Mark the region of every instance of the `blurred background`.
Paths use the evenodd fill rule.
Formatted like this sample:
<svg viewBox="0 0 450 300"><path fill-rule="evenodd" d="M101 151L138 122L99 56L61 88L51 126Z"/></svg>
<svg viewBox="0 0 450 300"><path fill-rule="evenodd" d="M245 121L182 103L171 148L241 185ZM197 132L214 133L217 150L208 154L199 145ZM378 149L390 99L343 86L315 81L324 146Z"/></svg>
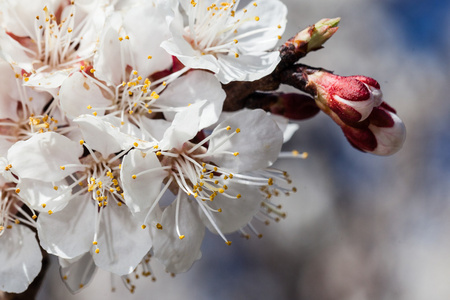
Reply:
<svg viewBox="0 0 450 300"><path fill-rule="evenodd" d="M145 277L135 281L136 290L133 296L116 278L116 291L111 293L110 275L99 270L89 286L74 296L67 291L58 275L58 267L53 260L38 299L282 299L337 300L391 299L401 300L450 300L450 38L450 1L440 0L339 0L283 0L288 7L288 25L284 39L325 17L342 17L340 29L322 50L308 55L302 63L331 70L340 75L367 75L379 81L386 101L395 108L407 127L407 139L402 150L391 157L378 157L359 152L350 146L338 127L323 113L310 120L299 123L300 128L289 142L284 145L286 152L295 149L310 153L307 160L280 159L275 166L289 172L298 190L296 194L279 200L288 217L278 223L257 227L264 237L245 240L237 234L228 237L234 244L228 248L218 236L207 234L202 247L203 257L189 272L172 277L154 260L152 266L157 277L156 283Z"/></svg>

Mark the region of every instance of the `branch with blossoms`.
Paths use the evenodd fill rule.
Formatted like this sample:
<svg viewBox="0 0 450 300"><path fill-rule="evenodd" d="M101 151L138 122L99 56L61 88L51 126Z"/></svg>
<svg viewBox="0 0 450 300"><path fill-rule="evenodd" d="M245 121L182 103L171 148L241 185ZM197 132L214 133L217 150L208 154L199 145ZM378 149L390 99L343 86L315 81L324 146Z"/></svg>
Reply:
<svg viewBox="0 0 450 300"><path fill-rule="evenodd" d="M307 157L296 152L289 154L281 152L282 144L296 128L288 120L303 120L314 116L321 110L340 126L349 142L360 150L380 155L389 155L399 150L404 141L405 129L395 110L383 101L379 84L373 79L362 76L341 77L323 69L303 65L297 62L309 52L318 50L336 32L339 19L324 19L302 31L282 45L279 51L273 50L285 29L287 9L279 0L258 0L240 9L239 2L181 1L154 0L149 2L131 1L95 1L89 4L72 1L35 1L23 12L22 1L5 3L0 36L0 88L0 290L9 293L5 297L24 292L35 279L43 277L41 249L59 259L61 278L71 292L78 292L90 282L97 267L121 277L124 284L132 293L135 289L132 279L140 275L155 279L150 263L154 258L165 266L166 271L174 274L187 271L201 256L200 247L207 228L230 246L229 233L240 232L243 237L260 236L258 226L286 217L275 196L296 192L287 172L273 168L272 164L280 157ZM281 83L290 85L302 92L287 94L277 91Z"/></svg>

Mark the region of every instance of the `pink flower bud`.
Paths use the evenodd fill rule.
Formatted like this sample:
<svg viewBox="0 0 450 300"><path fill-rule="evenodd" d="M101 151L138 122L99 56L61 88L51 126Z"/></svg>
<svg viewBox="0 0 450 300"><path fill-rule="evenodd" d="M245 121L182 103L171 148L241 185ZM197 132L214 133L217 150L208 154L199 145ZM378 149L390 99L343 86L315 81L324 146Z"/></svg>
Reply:
<svg viewBox="0 0 450 300"><path fill-rule="evenodd" d="M353 146L360 150L378 155L390 155L396 153L403 145L406 135L406 129L401 119L395 114L395 110L385 103L383 101L379 106L374 108L368 119L357 127L353 127L345 124L341 127L346 137Z"/></svg>
<svg viewBox="0 0 450 300"><path fill-rule="evenodd" d="M345 123L352 126L356 126L356 124L368 118L371 113L373 108L381 104L382 100L382 94L378 82L371 78L363 76L347 76L349 77L335 75L324 71L318 71L308 75L308 86L315 88L317 93L316 97L316 101L319 107L326 113L330 115L334 114Z"/></svg>

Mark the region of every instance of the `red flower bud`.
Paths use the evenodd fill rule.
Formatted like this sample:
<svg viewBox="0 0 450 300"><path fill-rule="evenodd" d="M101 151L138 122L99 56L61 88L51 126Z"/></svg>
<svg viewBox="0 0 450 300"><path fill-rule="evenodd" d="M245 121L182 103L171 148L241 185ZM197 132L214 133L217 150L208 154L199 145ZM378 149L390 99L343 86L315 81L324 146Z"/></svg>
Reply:
<svg viewBox="0 0 450 300"><path fill-rule="evenodd" d="M316 88L316 101L319 107L326 113L330 115L334 114L345 123L349 125L354 126L358 123L368 118L371 113L373 108L381 104L382 100L382 94L378 82L371 78L363 76L347 76L349 77L335 75L324 71L318 71L308 75L308 86Z"/></svg>
<svg viewBox="0 0 450 300"><path fill-rule="evenodd" d="M395 110L383 102L379 107L375 107L368 118L368 122L361 123L359 127L354 127L344 124L341 127L346 137L353 146L360 150L378 155L390 155L396 153L403 145L406 135L406 130L404 125L400 118L395 114Z"/></svg>

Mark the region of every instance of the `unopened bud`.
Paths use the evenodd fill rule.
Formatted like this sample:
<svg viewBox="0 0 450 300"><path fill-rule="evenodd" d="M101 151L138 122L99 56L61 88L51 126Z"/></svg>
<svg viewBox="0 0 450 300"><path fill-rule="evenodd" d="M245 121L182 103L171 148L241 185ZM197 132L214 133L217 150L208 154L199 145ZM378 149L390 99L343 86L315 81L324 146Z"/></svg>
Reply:
<svg viewBox="0 0 450 300"><path fill-rule="evenodd" d="M280 47L280 54L283 66L288 66L294 63L307 54L308 52L320 49L325 42L338 30L337 26L341 18L335 18L333 19L323 19L318 22L317 23L306 28L290 39Z"/></svg>
<svg viewBox="0 0 450 300"><path fill-rule="evenodd" d="M369 117L367 123L365 122L365 126L358 127L358 128L346 125L342 125L342 129L349 142L355 147L363 151L378 155L391 155L400 150L405 140L406 134L406 129L401 119L395 114L395 110L383 102L379 107L375 107Z"/></svg>
<svg viewBox="0 0 450 300"><path fill-rule="evenodd" d="M308 87L313 87L316 91L316 101L319 107L326 113L330 115L336 114L338 118L348 125L353 126L362 121L368 118L371 113L373 108L379 105L382 101L382 94L378 82L371 78L363 76L338 76L325 71L317 71L307 75L308 79Z"/></svg>

